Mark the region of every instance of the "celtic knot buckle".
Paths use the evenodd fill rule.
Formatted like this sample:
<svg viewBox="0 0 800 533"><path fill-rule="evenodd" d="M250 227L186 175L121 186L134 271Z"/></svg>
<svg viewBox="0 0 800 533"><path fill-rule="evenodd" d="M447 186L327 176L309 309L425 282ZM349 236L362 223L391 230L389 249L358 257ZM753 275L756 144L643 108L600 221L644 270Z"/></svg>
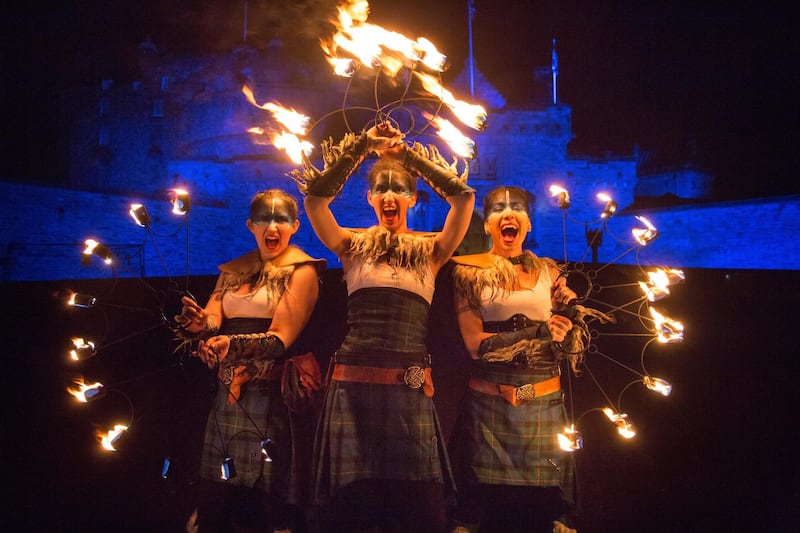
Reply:
<svg viewBox="0 0 800 533"><path fill-rule="evenodd" d="M536 394L535 388L533 384L525 384L516 388L516 395L518 400L523 401L529 401L535 398Z"/></svg>
<svg viewBox="0 0 800 533"><path fill-rule="evenodd" d="M421 387L425 380L425 372L423 368L419 366L413 365L406 369L403 376L403 380L406 386L413 389L417 389Z"/></svg>

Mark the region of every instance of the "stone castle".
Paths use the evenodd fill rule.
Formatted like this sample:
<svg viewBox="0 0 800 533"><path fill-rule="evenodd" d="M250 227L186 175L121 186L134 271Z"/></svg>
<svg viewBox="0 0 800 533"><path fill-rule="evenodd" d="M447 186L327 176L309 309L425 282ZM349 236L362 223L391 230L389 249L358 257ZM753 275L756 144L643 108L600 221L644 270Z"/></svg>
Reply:
<svg viewBox="0 0 800 533"><path fill-rule="evenodd" d="M123 86L111 79L70 96L73 105L68 186L59 188L1 182L6 220L0 228L4 248L3 281L30 281L108 277L107 266L80 261L84 239L93 238L107 245L118 258L113 274L125 277L214 275L217 265L254 247L245 225L250 197L259 190L275 187L298 193L287 173L300 165L247 129L270 124L270 114L245 100L241 87L249 85L260 102L273 101L300 111L316 120L309 137L318 146L312 156L320 168L318 143L325 138L337 138L345 131L359 131L368 124L357 109L381 106L369 102L372 83L369 79L342 80L323 67L287 61L278 42L262 51L243 47L221 56L165 57L149 40L140 46L141 79ZM549 67L536 73L540 83L527 106L513 106L477 71L474 98L489 111L486 130L469 132L477 143L477 158L459 162L459 170L469 165L469 183L478 191L474 225L462 246L461 253L481 252L487 247L481 227L480 206L486 192L498 185L518 185L534 195L533 230L526 246L538 254L561 260L652 264L680 268L793 269L800 267L797 237L800 233L800 198L795 196L732 202L708 202L713 176L689 166L652 173L644 173L641 154L586 156L570 153L572 108L554 98ZM366 190L363 170L354 175L332 207L342 226L362 227L374 224L374 214L363 200ZM446 204L421 183L418 202L409 219L414 230L434 231L442 226ZM301 212L301 228L294 241L312 255L327 258L331 269L341 265L318 241ZM637 253L630 229L641 226L640 215L658 228L659 237ZM173 215L168 198L173 187L188 190L192 207L186 215ZM131 203L143 203L153 219L149 228L138 227L127 214ZM570 208L560 209L547 189L555 184L570 191ZM608 220L599 218L604 204L595 197L601 191L618 203L618 212ZM462 98L466 92L466 68L446 86ZM407 139L437 145L445 156L452 153L429 134ZM642 198L671 198L670 206L647 207ZM605 234L590 251L590 235Z"/></svg>

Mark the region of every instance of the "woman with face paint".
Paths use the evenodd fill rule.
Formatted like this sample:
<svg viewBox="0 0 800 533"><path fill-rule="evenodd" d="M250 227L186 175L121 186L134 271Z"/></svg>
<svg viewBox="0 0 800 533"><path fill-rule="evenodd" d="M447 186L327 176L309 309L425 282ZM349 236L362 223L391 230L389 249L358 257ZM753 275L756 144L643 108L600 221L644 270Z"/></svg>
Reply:
<svg viewBox="0 0 800 533"><path fill-rule="evenodd" d="M449 463L433 401L430 358L425 342L436 273L446 263L466 233L474 205L474 191L447 166L443 166L437 150L403 142L401 133L389 125L381 124L358 136L349 136L336 148L336 161L330 161L323 173L306 167L303 177L309 181L304 202L309 219L320 240L341 259L348 294L347 333L330 366L330 378L315 441L315 493L323 511L323 532L391 531L442 532L447 528L444 504L445 483L451 483ZM360 232L340 227L329 206L351 173L373 151L379 157L369 171L369 189L366 199L376 214L377 225ZM434 235L418 235L408 229L407 212L416 202L416 177L423 179L451 206L442 231Z"/></svg>
<svg viewBox="0 0 800 533"><path fill-rule="evenodd" d="M320 271L325 267L324 260L313 259L289 241L299 228L296 200L282 191L274 189L260 192L252 199L246 226L255 239L257 249L218 267L221 273L205 308L185 296L181 315L175 317L187 339L199 340L196 356L202 359L215 374L216 391L207 420L198 487L198 506L187 523L187 531L305 531L307 527L302 512L310 487L311 441L315 424L314 411L309 405L312 393L320 387L319 367L301 337L318 299Z"/></svg>
<svg viewBox="0 0 800 533"><path fill-rule="evenodd" d="M557 348L573 328L572 321L561 314L554 314L576 298L554 261L522 249L531 225L528 210L528 192L516 187L500 187L487 194L484 203L484 227L492 242L490 253L453 258L457 321L465 347L471 358L470 378L450 444L458 490L454 532L536 532L568 531L562 512L570 505L573 469L570 455L559 448L557 435L567 423L560 382L561 360L566 354Z"/></svg>

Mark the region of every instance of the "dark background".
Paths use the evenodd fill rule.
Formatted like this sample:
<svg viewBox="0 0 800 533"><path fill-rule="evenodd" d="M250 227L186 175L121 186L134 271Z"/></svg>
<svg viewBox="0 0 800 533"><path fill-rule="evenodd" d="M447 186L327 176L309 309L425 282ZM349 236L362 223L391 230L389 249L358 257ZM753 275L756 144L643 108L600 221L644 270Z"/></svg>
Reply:
<svg viewBox="0 0 800 533"><path fill-rule="evenodd" d="M601 413L588 412L577 423L586 444L577 456L582 508L580 532L798 531L800 492L793 425L797 410L794 355L794 308L800 292L800 272L686 270L686 278L657 308L687 326L684 343L650 346L643 355L648 372L672 383L673 393L665 398L637 386L628 388L620 400L621 388L637 378L619 364L639 370L645 338L599 337L595 345L620 365L598 355L588 355L589 374L563 382L571 391L573 417L617 401L639 430L636 438L624 442ZM196 454L205 415L202 406L209 381L196 360L180 357L170 331L161 324L158 293L178 286L205 300L215 277L201 277L171 283L165 279L91 280L0 285L7 312L3 337L6 344L4 441L6 491L3 524L6 531L181 531L187 510L186 483ZM437 404L445 431L451 430L466 373L447 303L450 293L440 278L431 324ZM338 269L325 274L322 298L311 324L323 366L343 333L345 296ZM75 375L103 382L110 391L105 398L79 405L66 391ZM66 362L71 336L99 336L107 332L96 357L77 365ZM132 411L132 422L116 453L102 452L94 436L95 426L107 426L112 420L127 423ZM66 309L54 295L66 288L94 294L103 303L90 310ZM603 284L632 279L639 273L625 268L605 272ZM171 478L159 476L165 456L174 458ZM641 332L634 321L622 322L620 331ZM612 303L616 297L607 289L600 299ZM614 331L601 325L600 333Z"/></svg>

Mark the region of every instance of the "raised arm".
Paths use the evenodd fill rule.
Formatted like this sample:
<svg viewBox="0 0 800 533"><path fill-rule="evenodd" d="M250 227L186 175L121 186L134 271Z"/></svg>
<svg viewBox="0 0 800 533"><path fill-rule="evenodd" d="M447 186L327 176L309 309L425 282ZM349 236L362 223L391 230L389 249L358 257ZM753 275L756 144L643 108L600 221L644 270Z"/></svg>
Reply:
<svg viewBox="0 0 800 533"><path fill-rule="evenodd" d="M442 231L435 237L434 258L435 269L437 270L448 261L465 236L473 213L475 199L473 191L453 196L448 196L446 200L450 206Z"/></svg>
<svg viewBox="0 0 800 533"><path fill-rule="evenodd" d="M350 231L343 228L339 225L330 208L333 197L311 196L306 196L304 199L304 207L310 223L321 242L330 250L340 258L349 248L351 235Z"/></svg>
<svg viewBox="0 0 800 533"><path fill-rule="evenodd" d="M412 146L404 146L404 166L416 174L450 205L443 229L435 238L433 267L435 272L448 261L466 234L473 212L475 197L474 190L466 184L468 166L462 177L457 174L456 161L449 165L433 144L427 147L415 142Z"/></svg>

